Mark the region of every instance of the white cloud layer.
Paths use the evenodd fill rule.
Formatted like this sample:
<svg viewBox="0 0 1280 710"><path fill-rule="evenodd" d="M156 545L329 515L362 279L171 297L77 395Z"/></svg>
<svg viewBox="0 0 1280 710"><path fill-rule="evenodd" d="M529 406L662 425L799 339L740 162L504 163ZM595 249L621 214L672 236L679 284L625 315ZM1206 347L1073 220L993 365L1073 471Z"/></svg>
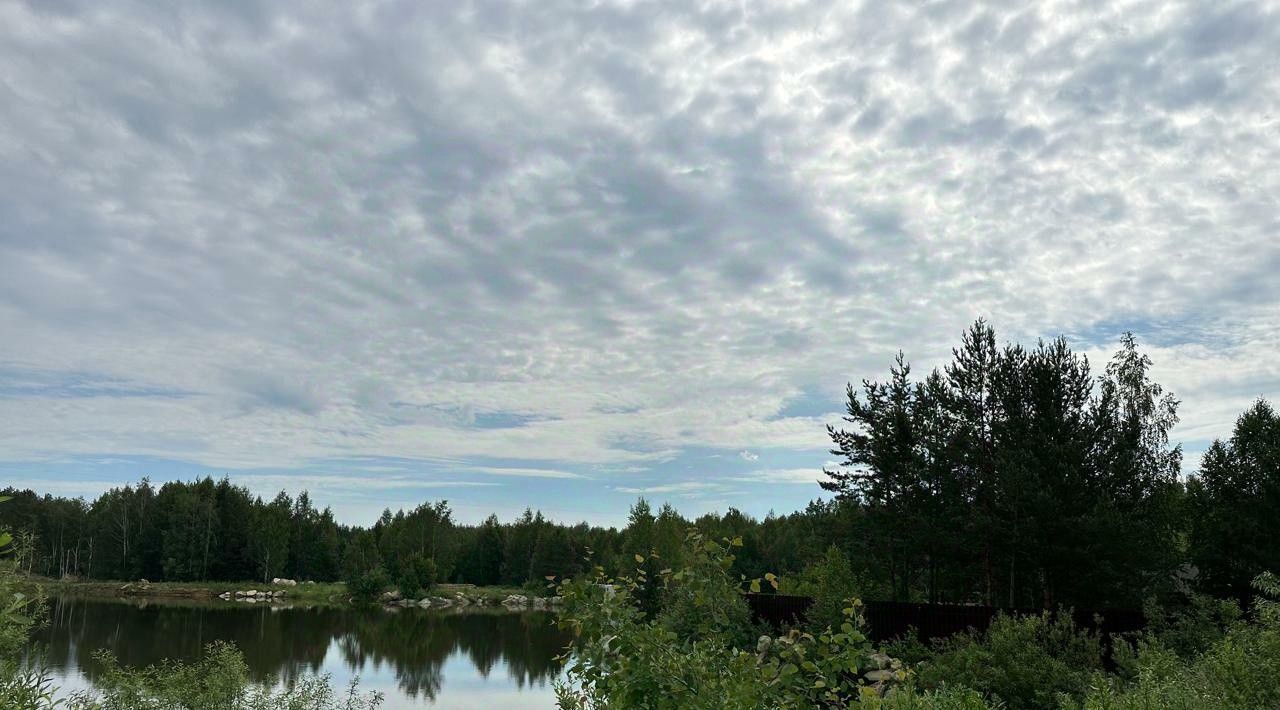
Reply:
<svg viewBox="0 0 1280 710"><path fill-rule="evenodd" d="M539 465L474 467L485 475L574 476L573 467L627 470L695 446L734 451L824 449L823 418L776 416L793 400L820 391L835 401L845 380L881 376L898 348L926 367L943 358L969 320L986 315L1011 340L1067 333L1081 349L1105 354L1125 328L1152 344L1159 378L1183 399L1183 438L1201 440L1225 434L1238 410L1280 384L1280 16L1275 3L1149 2L631 2L443 3L402 0L317 3L38 1L0 3L0 460L37 461L71 455L147 455L222 467L301 467L339 457L534 461ZM779 469L779 481L807 475Z"/></svg>

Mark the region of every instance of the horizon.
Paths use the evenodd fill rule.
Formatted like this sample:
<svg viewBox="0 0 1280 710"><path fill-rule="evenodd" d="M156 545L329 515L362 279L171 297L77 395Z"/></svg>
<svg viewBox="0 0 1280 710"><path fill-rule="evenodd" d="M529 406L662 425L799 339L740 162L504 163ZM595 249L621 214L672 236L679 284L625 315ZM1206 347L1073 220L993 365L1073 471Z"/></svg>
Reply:
<svg viewBox="0 0 1280 710"><path fill-rule="evenodd" d="M941 2L924 5L785 3L484 7L357 3L278 10L251 2L156 7L68 1L0 4L0 376L0 485L88 499L114 486L225 475L261 496L304 491L344 523L368 525L384 510L446 499L462 523L534 509L559 522L619 525L638 496L691 517L732 507L759 518L830 496L816 485L831 457L824 425L841 421L845 383L884 378L899 349L921 374L941 364L971 321L984 316L1004 343L1063 337L1100 372L1127 330L1154 361L1153 378L1178 398L1184 476L1252 401L1280 390L1280 71L1280 11L1257 3L1132 2L1091 9L1045 4L1011 10Z"/></svg>

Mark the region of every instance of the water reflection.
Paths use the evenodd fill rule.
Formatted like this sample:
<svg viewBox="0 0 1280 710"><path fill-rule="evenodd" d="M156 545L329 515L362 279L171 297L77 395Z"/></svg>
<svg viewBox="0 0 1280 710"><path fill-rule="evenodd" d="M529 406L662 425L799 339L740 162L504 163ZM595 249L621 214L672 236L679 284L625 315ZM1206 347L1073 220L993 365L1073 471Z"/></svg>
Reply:
<svg viewBox="0 0 1280 710"><path fill-rule="evenodd" d="M458 656L468 658L478 676L505 693L533 686L544 687L561 669L554 657L563 650L568 638L551 625L551 617L541 612L515 613L493 610L446 614L412 608L392 611L321 608L283 608L174 601L122 602L60 598L51 603L49 624L38 632L37 639L45 648L49 665L64 678L78 670L92 682L101 670L91 657L96 648L110 648L125 666L143 666L167 659L190 660L198 657L204 646L216 640L232 641L242 650L253 680L264 683L290 680L302 674L333 671L335 655L350 673L366 678L391 672L401 695L422 701L436 701L444 685L443 669L448 659L456 667ZM495 669L506 676L490 679Z"/></svg>

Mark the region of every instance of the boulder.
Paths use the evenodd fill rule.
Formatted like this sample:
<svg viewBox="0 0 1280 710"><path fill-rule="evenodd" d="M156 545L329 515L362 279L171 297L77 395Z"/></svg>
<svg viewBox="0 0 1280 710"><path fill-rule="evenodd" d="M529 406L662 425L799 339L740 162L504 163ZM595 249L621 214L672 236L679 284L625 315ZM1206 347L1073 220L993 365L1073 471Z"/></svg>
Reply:
<svg viewBox="0 0 1280 710"><path fill-rule="evenodd" d="M529 602L529 598L523 595L514 594L510 595L502 601L502 605L511 608L528 606Z"/></svg>
<svg viewBox="0 0 1280 710"><path fill-rule="evenodd" d="M385 602L392 602L400 600L401 596L400 591L395 590L385 592L381 595L381 599Z"/></svg>
<svg viewBox="0 0 1280 710"><path fill-rule="evenodd" d="M293 586L297 586L297 581L291 579L283 578L272 578L272 585L285 586L291 587Z"/></svg>

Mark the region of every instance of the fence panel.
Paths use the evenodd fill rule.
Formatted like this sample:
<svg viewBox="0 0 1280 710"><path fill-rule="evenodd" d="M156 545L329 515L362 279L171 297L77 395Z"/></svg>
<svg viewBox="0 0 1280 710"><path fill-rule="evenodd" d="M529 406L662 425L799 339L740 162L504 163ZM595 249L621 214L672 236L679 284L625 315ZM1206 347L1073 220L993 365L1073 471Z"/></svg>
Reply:
<svg viewBox="0 0 1280 710"><path fill-rule="evenodd" d="M874 641L880 642L904 635L913 628L922 640L946 637L970 629L985 631L999 612L1014 615L1039 614L1042 610L950 604L922 604L903 602L872 601L863 603L868 636ZM810 597L772 594L746 594L753 621L766 623L775 628L801 623L813 601ZM1139 631L1146 625L1141 611L1110 609L1098 610L1076 609L1071 613L1077 625L1106 634Z"/></svg>

